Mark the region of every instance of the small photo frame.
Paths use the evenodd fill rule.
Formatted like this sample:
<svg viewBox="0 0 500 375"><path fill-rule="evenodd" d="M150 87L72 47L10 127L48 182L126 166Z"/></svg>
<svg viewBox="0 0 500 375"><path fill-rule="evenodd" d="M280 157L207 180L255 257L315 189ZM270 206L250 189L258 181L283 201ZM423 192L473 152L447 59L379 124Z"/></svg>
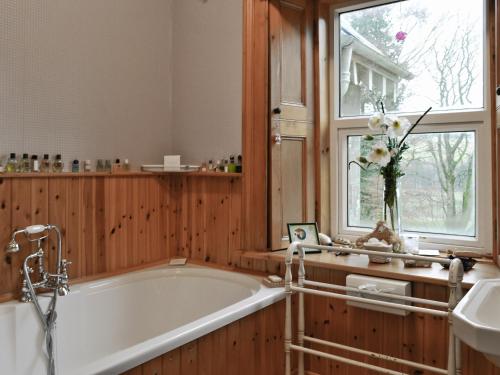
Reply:
<svg viewBox="0 0 500 375"><path fill-rule="evenodd" d="M295 242L300 242L304 244L320 245L317 225L316 221L311 223L289 223L287 224L290 243ZM317 249L310 249L304 248L305 253L321 253L321 250Z"/></svg>

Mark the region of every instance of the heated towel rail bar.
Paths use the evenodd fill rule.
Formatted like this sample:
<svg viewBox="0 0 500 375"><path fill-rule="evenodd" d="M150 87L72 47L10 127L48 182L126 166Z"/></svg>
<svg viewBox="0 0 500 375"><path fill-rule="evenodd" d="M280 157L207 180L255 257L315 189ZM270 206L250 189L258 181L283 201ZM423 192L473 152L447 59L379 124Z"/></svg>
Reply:
<svg viewBox="0 0 500 375"><path fill-rule="evenodd" d="M453 335L451 313L462 297L463 264L459 259L450 260L442 258L426 257L395 253L385 253L366 250L351 249L329 246L302 244L294 241L288 248L285 261L286 268L285 279L286 307L285 330L285 375L291 375L291 351L298 352L298 375L304 375L304 353L376 371L384 374L399 375L407 375L403 372L396 371L313 349L304 346L305 342L317 344L367 356L440 374L451 375L461 375L461 364L460 341ZM447 369L444 369L349 346L311 337L305 335L304 294L308 294L359 302L380 306L400 309L443 317L447 317L449 326L448 355L448 362ZM429 307L422 307L395 302L391 302L369 299L362 297L309 288L307 286L346 292L351 291L360 292L355 288L307 280L305 276L304 255L304 248L332 251L340 251L355 254L374 255L395 258L425 261L449 265L449 276L448 280L449 294L448 303L425 299L363 290L363 295L375 295L401 301L447 309L445 311ZM292 292L298 293L298 314L297 345L292 342ZM292 267L293 253L298 252L299 262L297 283L293 284Z"/></svg>

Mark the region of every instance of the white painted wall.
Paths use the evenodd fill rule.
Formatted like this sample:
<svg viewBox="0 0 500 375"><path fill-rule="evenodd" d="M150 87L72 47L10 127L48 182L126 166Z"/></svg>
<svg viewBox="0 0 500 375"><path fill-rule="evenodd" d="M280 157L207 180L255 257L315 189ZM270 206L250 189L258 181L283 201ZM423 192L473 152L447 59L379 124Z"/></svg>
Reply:
<svg viewBox="0 0 500 375"><path fill-rule="evenodd" d="M195 162L241 152L242 86L242 0L1 0L0 5L0 158L11 152L34 154L62 153L66 163L73 159L127 158L136 166L145 163L161 163L166 153L181 153L185 162Z"/></svg>
<svg viewBox="0 0 500 375"><path fill-rule="evenodd" d="M231 153L241 153L242 123L242 86L243 0L174 0L174 34L173 107L174 137L173 152L183 155L183 162L197 163L211 158L219 159Z"/></svg>

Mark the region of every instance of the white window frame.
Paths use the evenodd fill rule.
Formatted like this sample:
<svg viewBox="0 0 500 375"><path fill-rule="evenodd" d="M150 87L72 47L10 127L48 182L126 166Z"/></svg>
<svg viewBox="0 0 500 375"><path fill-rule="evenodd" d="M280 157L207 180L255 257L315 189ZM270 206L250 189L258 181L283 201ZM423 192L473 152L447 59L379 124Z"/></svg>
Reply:
<svg viewBox="0 0 500 375"><path fill-rule="evenodd" d="M485 58L483 62L483 77L484 81L483 100L483 110L464 110L452 112L444 111L434 111L427 115L413 132L420 133L447 131L474 131L476 148L475 181L476 235L473 237L420 233L421 248L444 250L450 247L490 254L493 244L492 180L491 133L491 112L489 96L489 59ZM367 228L347 227L347 137L351 135L362 135L368 133L367 116L349 117L340 118L340 100L338 93L340 72L339 29L339 14L348 11L395 2L388 0L376 0L350 7L336 8L332 5L330 21L333 26L330 31L333 35L330 48L330 82L332 95L330 95L331 131L331 182L331 233L352 240L370 232ZM483 0L484 29L483 48L485 56L489 56L488 25L488 16L487 1ZM414 123L421 113L401 114Z"/></svg>

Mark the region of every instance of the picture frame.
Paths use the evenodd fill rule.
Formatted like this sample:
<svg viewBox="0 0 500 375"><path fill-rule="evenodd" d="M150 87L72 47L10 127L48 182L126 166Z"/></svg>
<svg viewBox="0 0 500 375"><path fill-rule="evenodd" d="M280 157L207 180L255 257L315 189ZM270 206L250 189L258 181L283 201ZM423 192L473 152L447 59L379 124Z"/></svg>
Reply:
<svg viewBox="0 0 500 375"><path fill-rule="evenodd" d="M308 222L304 223L287 223L288 232L289 238L290 243L295 242L299 242L305 244L320 245L319 234L317 224L316 222ZM321 250L317 249L310 249L304 248L304 253L321 253Z"/></svg>

